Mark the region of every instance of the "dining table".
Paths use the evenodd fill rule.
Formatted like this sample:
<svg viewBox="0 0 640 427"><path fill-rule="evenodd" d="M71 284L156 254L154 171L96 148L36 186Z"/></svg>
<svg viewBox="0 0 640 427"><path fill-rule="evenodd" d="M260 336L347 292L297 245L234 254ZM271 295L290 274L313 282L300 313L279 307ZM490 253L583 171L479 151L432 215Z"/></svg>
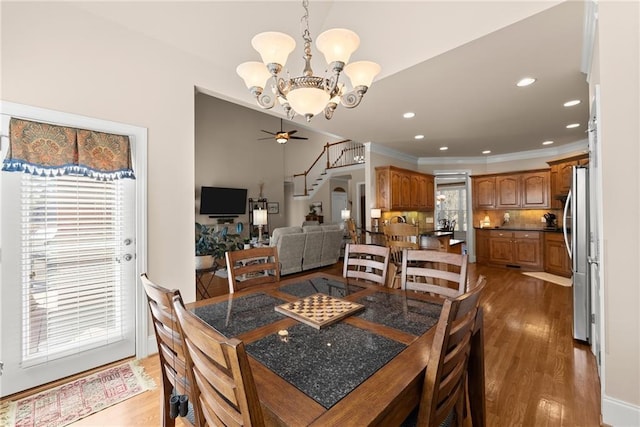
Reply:
<svg viewBox="0 0 640 427"><path fill-rule="evenodd" d="M225 336L241 339L244 343L266 424L281 426L399 426L419 403L432 342L443 302L441 298L417 292L388 288L323 272L312 272L283 279L274 283L245 289L239 292L190 303L186 307ZM485 426L484 376L482 310L479 310L473 337L468 370L469 411L474 426ZM276 307L293 307L296 301L313 298L318 295L325 296L348 302L358 310L321 326L288 315Z"/></svg>

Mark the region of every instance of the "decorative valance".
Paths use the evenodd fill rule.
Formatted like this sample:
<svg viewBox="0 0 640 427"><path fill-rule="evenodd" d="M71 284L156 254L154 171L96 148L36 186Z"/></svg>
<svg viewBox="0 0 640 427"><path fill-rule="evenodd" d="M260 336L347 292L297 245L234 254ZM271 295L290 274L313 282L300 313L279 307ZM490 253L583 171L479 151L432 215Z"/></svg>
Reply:
<svg viewBox="0 0 640 427"><path fill-rule="evenodd" d="M131 163L130 137L48 124L12 118L10 122L10 145L8 155L4 160L2 170L12 172L23 172L43 176L81 175L103 180L111 180L125 178L135 179Z"/></svg>

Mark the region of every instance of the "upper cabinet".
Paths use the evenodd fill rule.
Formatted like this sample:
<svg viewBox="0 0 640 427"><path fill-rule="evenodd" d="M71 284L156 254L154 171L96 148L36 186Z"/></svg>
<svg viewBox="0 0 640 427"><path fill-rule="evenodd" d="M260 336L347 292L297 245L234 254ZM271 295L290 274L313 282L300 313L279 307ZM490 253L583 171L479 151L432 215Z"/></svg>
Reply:
<svg viewBox="0 0 640 427"><path fill-rule="evenodd" d="M494 209L496 206L496 176L480 176L478 177L473 177L472 184L473 182L473 204L475 209Z"/></svg>
<svg viewBox="0 0 640 427"><path fill-rule="evenodd" d="M376 182L377 194L376 199L377 207L387 211L398 210L431 211L434 209L434 177L430 175L391 166L376 167Z"/></svg>
<svg viewBox="0 0 640 427"><path fill-rule="evenodd" d="M473 186L473 206L475 210L500 209L545 209L550 207L549 193L550 181L550 170L536 170L517 173L476 176L472 178Z"/></svg>
<svg viewBox="0 0 640 427"><path fill-rule="evenodd" d="M547 162L551 168L551 207L555 209L559 209L563 208L563 197L565 199L571 188L572 170L573 166L584 165L588 164L588 154L576 156L569 158Z"/></svg>

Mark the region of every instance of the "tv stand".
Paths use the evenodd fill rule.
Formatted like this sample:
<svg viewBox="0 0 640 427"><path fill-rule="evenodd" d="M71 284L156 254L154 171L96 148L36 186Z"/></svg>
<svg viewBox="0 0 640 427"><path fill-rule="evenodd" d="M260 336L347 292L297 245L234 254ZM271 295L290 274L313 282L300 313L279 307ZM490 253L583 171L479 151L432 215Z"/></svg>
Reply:
<svg viewBox="0 0 640 427"><path fill-rule="evenodd" d="M216 220L217 224L234 223L234 218L237 218L237 216L227 217L221 217L213 216L209 216L209 218L216 218Z"/></svg>

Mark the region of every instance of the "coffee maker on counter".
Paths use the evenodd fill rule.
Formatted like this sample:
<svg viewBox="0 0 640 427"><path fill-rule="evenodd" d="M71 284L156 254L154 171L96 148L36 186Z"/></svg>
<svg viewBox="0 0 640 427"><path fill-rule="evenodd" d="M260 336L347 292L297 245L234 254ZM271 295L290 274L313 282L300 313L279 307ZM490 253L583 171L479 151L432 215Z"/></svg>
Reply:
<svg viewBox="0 0 640 427"><path fill-rule="evenodd" d="M546 224L545 229L553 229L553 230L557 229L557 220L556 215L550 212L548 212L542 216L545 218Z"/></svg>

